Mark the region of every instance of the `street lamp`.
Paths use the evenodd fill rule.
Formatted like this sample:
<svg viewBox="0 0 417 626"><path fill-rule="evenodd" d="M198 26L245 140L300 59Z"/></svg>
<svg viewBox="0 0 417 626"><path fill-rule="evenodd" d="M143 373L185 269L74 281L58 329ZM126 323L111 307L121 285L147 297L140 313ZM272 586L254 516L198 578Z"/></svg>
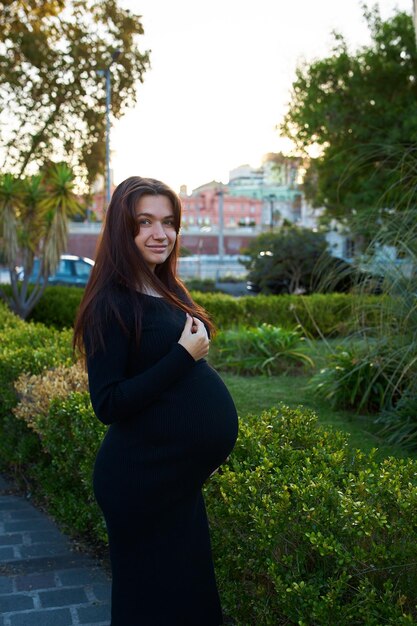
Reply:
<svg viewBox="0 0 417 626"><path fill-rule="evenodd" d="M274 202L276 198L275 194L270 194L268 197L270 204L270 219L269 228L271 232L273 230L274 222Z"/></svg>
<svg viewBox="0 0 417 626"><path fill-rule="evenodd" d="M111 191L110 168L110 119L111 97L111 74L110 69L113 62L117 60L121 54L121 49L116 49L111 56L111 60L105 70L97 70L98 75L105 76L106 82L106 209L110 201Z"/></svg>

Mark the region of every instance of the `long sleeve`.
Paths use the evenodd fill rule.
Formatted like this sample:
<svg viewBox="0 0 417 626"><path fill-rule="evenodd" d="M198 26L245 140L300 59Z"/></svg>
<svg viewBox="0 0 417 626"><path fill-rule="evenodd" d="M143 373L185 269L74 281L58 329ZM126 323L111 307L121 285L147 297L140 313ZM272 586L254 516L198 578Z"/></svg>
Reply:
<svg viewBox="0 0 417 626"><path fill-rule="evenodd" d="M187 350L177 342L173 341L171 349L154 364L140 374L129 376L128 367L129 351L132 339L114 319L104 332L104 338L105 348L97 350L93 355L87 358L87 362L90 393L93 408L99 420L106 424L110 424L116 421L138 416L141 410L156 400L159 394L173 384L195 365L195 360Z"/></svg>

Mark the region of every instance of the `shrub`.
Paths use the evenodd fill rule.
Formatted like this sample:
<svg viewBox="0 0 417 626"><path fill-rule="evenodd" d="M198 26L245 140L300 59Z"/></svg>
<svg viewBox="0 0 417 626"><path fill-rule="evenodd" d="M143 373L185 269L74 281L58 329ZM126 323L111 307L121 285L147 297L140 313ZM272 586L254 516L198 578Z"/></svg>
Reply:
<svg viewBox="0 0 417 626"><path fill-rule="evenodd" d="M234 617L238 626L253 624L276 626L280 624L363 626L415 624L417 619L415 596L417 573L415 566L415 512L417 493L417 462L389 459L378 465L371 456L350 449L344 434L327 432L317 427L315 415L310 411L283 407L241 421L239 439L230 460L207 484L206 491L218 581L226 611Z"/></svg>
<svg viewBox="0 0 417 626"><path fill-rule="evenodd" d="M0 454L1 464L17 469L21 464L30 462L32 455L37 453L37 442L33 435L24 423L15 419L12 415L12 410L17 402L17 398L13 383L21 373L38 374L46 368L55 366L63 363L70 364L72 357L70 331L59 331L48 328L40 324L28 323L12 318L12 326L7 326L0 330L0 425L1 429L0 446Z"/></svg>
<svg viewBox="0 0 417 626"><path fill-rule="evenodd" d="M106 532L102 515L94 498L92 484L92 473L95 456L107 428L95 417L88 393L72 392L65 398L53 398L47 415L41 415L36 418L36 429L39 434L44 458L50 460L41 464L33 474L41 485L43 498L46 498L49 511L63 524L65 529L76 534L84 534L90 539L102 542L106 540Z"/></svg>
<svg viewBox="0 0 417 626"><path fill-rule="evenodd" d="M44 294L39 304L33 310L29 319L35 321L60 329L67 328L71 328L74 326L75 318L84 290L78 287L60 286L50 286L45 289Z"/></svg>
<svg viewBox="0 0 417 626"><path fill-rule="evenodd" d="M364 343L358 346L353 343L346 347L341 347L327 357L328 365L313 376L309 384L315 393L329 401L334 408L345 408L359 411L376 412L381 410L387 406L393 398L397 398L401 393L401 385L394 390L392 377L395 369L395 363L390 364L386 358L386 350L377 343ZM406 383L405 377L402 384Z"/></svg>
<svg viewBox="0 0 417 626"><path fill-rule="evenodd" d="M0 300L0 332L9 329L14 328L21 327L25 323L21 319L10 310L4 302Z"/></svg>
<svg viewBox="0 0 417 626"><path fill-rule="evenodd" d="M64 398L74 391L84 392L88 391L88 379L86 370L79 361L69 367L65 366L59 366L52 370L46 370L37 375L22 373L14 385L19 401L18 405L13 410L14 415L18 418L24 420L30 428L42 435L41 430L39 428L38 419L48 414L50 406L51 399Z"/></svg>
<svg viewBox="0 0 417 626"><path fill-rule="evenodd" d="M297 366L308 364L312 365L311 359L304 354L302 344L303 338L297 329L287 330L267 324L263 324L256 328L241 328L234 330L226 330L217 335L213 344L213 349L210 353L210 359L214 366L220 369L242 375L255 375L264 373L270 375L281 373Z"/></svg>
<svg viewBox="0 0 417 626"><path fill-rule="evenodd" d="M290 329L300 325L306 335L312 337L338 335L344 335L351 331L357 320L355 311L360 307L361 324L371 332L378 322L378 312L375 303L379 297L375 296L356 296L349 294L314 294L307 296L293 296L289 295L275 296L245 296L238 298L222 293L202 292L212 287L206 285L206 281L187 285L191 288L198 287L199 291L191 292L197 302L207 309L219 329L224 330L240 326L258 326L265 323ZM52 286L46 288L43 297L31 314L31 319L60 329L72 327L83 291L76 287Z"/></svg>

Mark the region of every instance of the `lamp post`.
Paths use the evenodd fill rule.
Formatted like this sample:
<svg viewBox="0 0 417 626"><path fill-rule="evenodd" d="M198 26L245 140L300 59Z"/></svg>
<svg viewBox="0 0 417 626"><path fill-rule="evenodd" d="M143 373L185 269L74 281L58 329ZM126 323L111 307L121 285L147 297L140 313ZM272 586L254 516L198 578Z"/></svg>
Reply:
<svg viewBox="0 0 417 626"><path fill-rule="evenodd" d="M276 198L275 194L270 194L268 197L270 204L270 219L269 228L271 232L273 230L274 222L274 202Z"/></svg>
<svg viewBox="0 0 417 626"><path fill-rule="evenodd" d="M224 248L224 191L223 186L221 183L217 191L218 201L218 245L219 263L222 264L225 251Z"/></svg>
<svg viewBox="0 0 417 626"><path fill-rule="evenodd" d="M121 53L121 49L116 49L111 56L111 60L105 70L97 70L98 75L105 76L106 82L106 158L105 174L106 184L106 209L110 201L111 191L110 168L110 127L111 129L110 120L111 96L111 74L110 69L113 62L117 60Z"/></svg>

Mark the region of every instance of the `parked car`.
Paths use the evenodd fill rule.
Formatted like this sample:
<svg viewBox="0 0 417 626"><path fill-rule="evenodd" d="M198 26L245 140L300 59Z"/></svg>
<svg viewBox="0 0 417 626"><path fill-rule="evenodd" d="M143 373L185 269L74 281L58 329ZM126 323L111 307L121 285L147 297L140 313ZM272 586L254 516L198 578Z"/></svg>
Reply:
<svg viewBox="0 0 417 626"><path fill-rule="evenodd" d="M61 256L56 272L48 277L48 285L63 285L84 287L87 283L93 266L95 261L87 257L83 257L65 254ZM40 260L35 258L33 270L29 279L29 283L33 283L37 280L39 273Z"/></svg>

